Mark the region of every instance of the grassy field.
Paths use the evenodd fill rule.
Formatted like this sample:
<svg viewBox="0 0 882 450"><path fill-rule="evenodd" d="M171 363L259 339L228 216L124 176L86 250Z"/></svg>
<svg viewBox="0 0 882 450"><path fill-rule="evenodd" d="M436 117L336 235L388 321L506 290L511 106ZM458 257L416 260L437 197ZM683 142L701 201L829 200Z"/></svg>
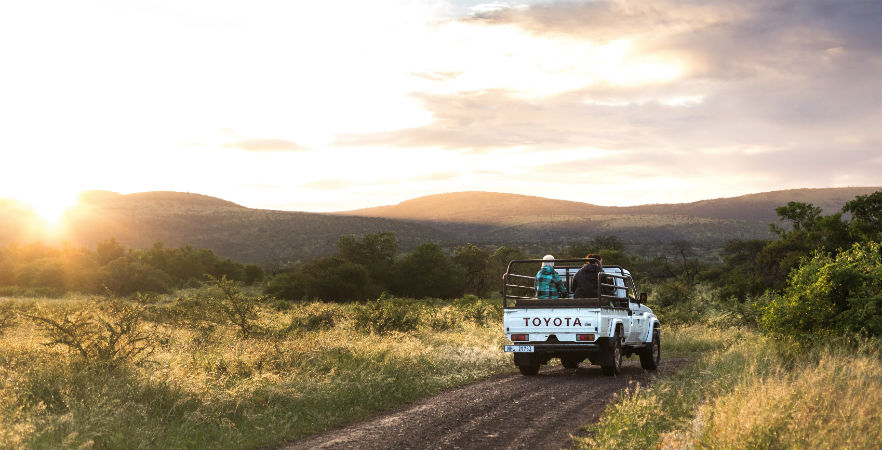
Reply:
<svg viewBox="0 0 882 450"><path fill-rule="evenodd" d="M198 311L206 296L193 291L180 298L144 299L146 304L80 298L2 301L0 324L0 448L251 448L277 445L306 434L323 431L444 389L515 369L500 350L499 309L486 301L470 298L452 302L418 302L389 299L365 305L296 304L264 302L253 309L251 336L245 339L238 327ZM78 336L85 352L69 344L43 345L60 335L34 317L48 318ZM114 343L114 334L102 331L102 324L120 324L133 314L135 321ZM122 352L145 343L150 345L142 352ZM120 352L107 356L112 343ZM70 324L87 324L78 329Z"/></svg>
<svg viewBox="0 0 882 450"><path fill-rule="evenodd" d="M470 297L449 302L385 298L364 304L286 303L239 294L239 303L224 300L224 292L201 289L158 298L139 298L132 301L78 297L59 299L0 299L0 448L250 448L274 446L297 437L327 430L454 386L514 370L509 357L498 350L503 341L498 303ZM787 345L747 327L683 325L664 329L663 357L685 357L691 360L684 369L647 387L633 387L609 407L599 423L587 426L589 436L575 440L577 448L879 448L882 443L882 372L879 342L809 348ZM249 326L238 326L237 317Z"/></svg>
<svg viewBox="0 0 882 450"><path fill-rule="evenodd" d="M714 449L865 449L882 447L882 371L879 343L841 344L812 348L789 346L751 330L736 327L717 329L704 326L687 326L665 330L663 337L663 356L687 356L694 362L670 378L660 380L648 388L636 388L622 394L618 402L608 408L600 422L587 427L588 437L575 439L576 448L661 449L699 448Z"/></svg>

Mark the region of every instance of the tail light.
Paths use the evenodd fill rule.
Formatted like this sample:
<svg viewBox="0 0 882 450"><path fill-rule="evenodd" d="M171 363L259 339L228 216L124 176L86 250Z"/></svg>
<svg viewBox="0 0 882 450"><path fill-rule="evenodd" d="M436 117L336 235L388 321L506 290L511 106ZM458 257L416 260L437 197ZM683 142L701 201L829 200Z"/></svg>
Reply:
<svg viewBox="0 0 882 450"><path fill-rule="evenodd" d="M594 334L577 334L576 337L577 341L588 341L592 342L596 339Z"/></svg>
<svg viewBox="0 0 882 450"><path fill-rule="evenodd" d="M514 342L515 341L529 341L529 335L527 334L512 334L510 339Z"/></svg>

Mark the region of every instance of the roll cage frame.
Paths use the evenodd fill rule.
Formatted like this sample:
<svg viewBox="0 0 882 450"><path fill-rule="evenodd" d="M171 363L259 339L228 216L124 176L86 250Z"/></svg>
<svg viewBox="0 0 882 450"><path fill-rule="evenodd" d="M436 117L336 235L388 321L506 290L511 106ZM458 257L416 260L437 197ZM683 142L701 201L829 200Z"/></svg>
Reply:
<svg viewBox="0 0 882 450"><path fill-rule="evenodd" d="M596 258L570 258L566 259L545 260L541 259L523 259L510 261L503 277L502 291L504 308L523 307L598 307L629 308L629 301L639 303L638 298L631 298L628 294L629 287L636 294L636 287L631 276L625 274L625 269L620 266L614 265L603 266L603 269L619 269L619 274L602 271L597 274L598 296L591 298L574 298L570 297L555 299L540 299L536 298L535 275L531 276L519 274L512 271L513 267L520 265L534 264L548 262L554 262L557 269L564 269L565 280L564 284L568 294L572 296L570 281L575 274L585 263L600 263ZM557 266L558 263L581 263L576 266ZM621 279L623 286L617 286L614 279ZM621 297L615 294L619 291L624 291L625 295ZM531 292L532 296L514 294L526 294ZM509 305L509 300L513 300L513 304Z"/></svg>

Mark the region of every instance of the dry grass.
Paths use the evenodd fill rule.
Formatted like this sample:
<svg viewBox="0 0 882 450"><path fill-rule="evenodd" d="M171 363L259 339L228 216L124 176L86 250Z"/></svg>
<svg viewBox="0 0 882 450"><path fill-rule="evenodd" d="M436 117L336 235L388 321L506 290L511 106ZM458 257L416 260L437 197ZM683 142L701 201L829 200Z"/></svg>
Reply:
<svg viewBox="0 0 882 450"><path fill-rule="evenodd" d="M587 426L589 436L575 440L576 448L758 449L853 449L882 448L882 366L878 342L851 347L842 344L820 348L790 347L753 331L738 328L716 329L702 325L668 329L664 335L663 348L667 355L687 355L694 359L693 363L674 376L659 381L647 389L637 388L623 393L619 401L608 407L599 424Z"/></svg>
<svg viewBox="0 0 882 450"><path fill-rule="evenodd" d="M667 433L662 436L660 447L668 449L689 448L769 448L854 449L880 448L882 441L882 370L877 356L855 355L849 351L825 349L819 352L818 361L802 361L793 369L777 368L769 375L746 380L729 393L718 397L702 405L689 425L685 430Z"/></svg>
<svg viewBox="0 0 882 450"><path fill-rule="evenodd" d="M447 388L513 369L508 357L498 349L502 339L498 322L461 321L441 333L424 324L409 333L392 331L382 336L358 329L353 318L353 305L303 304L281 312L261 306L257 320L259 331L246 339L231 325L185 327L174 320L170 306L160 303L149 317L155 321L156 349L149 358L114 367L94 365L60 345L45 346L46 339L32 321L23 319L8 327L0 340L0 448L250 448L277 445L294 438L332 428ZM85 300L72 299L48 302L36 301L45 308L75 308L89 305ZM426 314L451 306L440 304L418 304Z"/></svg>

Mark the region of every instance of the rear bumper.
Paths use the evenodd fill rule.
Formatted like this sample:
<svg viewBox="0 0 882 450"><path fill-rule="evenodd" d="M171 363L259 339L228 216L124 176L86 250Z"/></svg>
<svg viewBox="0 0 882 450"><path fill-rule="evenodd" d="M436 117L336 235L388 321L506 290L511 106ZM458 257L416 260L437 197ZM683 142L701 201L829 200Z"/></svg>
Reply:
<svg viewBox="0 0 882 450"><path fill-rule="evenodd" d="M537 364L544 364L553 358L567 358L581 360L588 358L593 360L600 352L599 346L597 342L590 343L524 343L524 345L532 345L534 348L534 352L517 352L513 353L513 360L515 365L520 366L531 366Z"/></svg>
<svg viewBox="0 0 882 450"><path fill-rule="evenodd" d="M597 341L593 342L577 343L544 343L522 342L517 342L516 345L532 345L534 348L534 353L580 352L597 350L599 347Z"/></svg>

